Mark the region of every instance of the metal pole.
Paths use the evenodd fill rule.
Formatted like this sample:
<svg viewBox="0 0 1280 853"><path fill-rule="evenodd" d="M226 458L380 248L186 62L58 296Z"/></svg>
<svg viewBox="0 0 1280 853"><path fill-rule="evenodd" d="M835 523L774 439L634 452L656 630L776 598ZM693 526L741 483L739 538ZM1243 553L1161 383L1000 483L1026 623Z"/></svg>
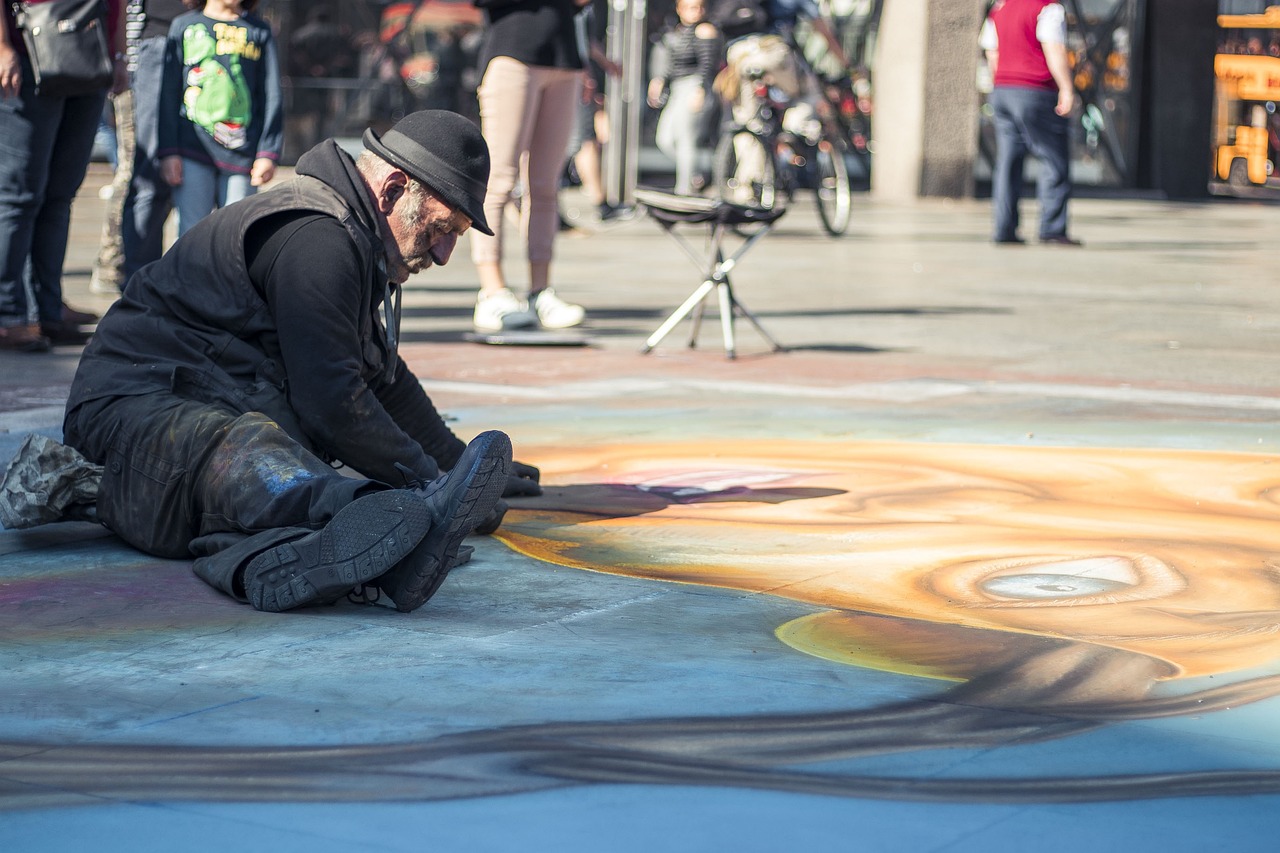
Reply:
<svg viewBox="0 0 1280 853"><path fill-rule="evenodd" d="M609 203L617 205L622 195L622 148L614 143L621 133L624 123L621 94L622 87L619 80L610 75L605 76L605 109L610 131L609 140L602 146L603 176L606 197ZM621 64L625 41L624 32L628 18L626 9L628 0L610 0L607 20L605 52L609 60Z"/></svg>
<svg viewBox="0 0 1280 853"><path fill-rule="evenodd" d="M645 64L644 50L646 37L647 0L631 0L631 26L629 34L628 62L623 65L624 99L627 106L626 163L623 204L634 205L639 166L641 111L644 101L644 82L642 78Z"/></svg>
<svg viewBox="0 0 1280 853"><path fill-rule="evenodd" d="M608 76L605 87L606 109L610 131L609 139L603 150L605 190L608 201L615 205L634 205L634 191L637 183L643 82L644 51L647 8L646 0L610 0L606 40L606 55L622 67L621 77Z"/></svg>

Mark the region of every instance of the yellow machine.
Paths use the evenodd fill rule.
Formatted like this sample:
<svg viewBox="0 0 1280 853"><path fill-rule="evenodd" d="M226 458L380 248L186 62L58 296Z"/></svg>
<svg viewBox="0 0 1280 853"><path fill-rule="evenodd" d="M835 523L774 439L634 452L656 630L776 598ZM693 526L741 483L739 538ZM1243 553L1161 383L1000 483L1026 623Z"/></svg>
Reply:
<svg viewBox="0 0 1280 853"><path fill-rule="evenodd" d="M1216 95L1213 142L1216 178L1238 188L1266 186L1275 171L1277 131L1280 121L1277 111L1280 100L1280 6L1271 6L1259 15L1219 15L1218 22L1223 31L1221 47L1215 59Z"/></svg>

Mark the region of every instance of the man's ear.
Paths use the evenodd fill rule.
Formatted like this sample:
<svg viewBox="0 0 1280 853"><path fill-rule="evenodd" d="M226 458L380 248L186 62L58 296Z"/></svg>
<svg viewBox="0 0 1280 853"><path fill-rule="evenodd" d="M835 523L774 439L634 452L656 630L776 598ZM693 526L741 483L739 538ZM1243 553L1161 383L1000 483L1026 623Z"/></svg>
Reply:
<svg viewBox="0 0 1280 853"><path fill-rule="evenodd" d="M377 202L379 210L384 214L390 213L398 200L407 190L408 177L403 171L393 170L380 183L377 195Z"/></svg>

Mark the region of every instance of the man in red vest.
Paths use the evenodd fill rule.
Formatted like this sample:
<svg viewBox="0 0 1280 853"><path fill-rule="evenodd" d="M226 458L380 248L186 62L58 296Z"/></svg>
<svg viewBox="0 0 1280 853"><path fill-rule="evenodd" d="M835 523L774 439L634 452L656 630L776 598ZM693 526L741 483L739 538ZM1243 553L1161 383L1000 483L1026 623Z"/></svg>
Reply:
<svg viewBox="0 0 1280 853"><path fill-rule="evenodd" d="M1018 206L1022 191L1023 162L1028 151L1039 160L1041 167L1037 190L1040 212L1039 240L1043 244L1069 246L1082 245L1067 234L1067 206L1071 190L1069 171L1069 115L1077 103L1066 45L1065 10L1061 3L1044 0L998 0L987 17L980 40L993 74L993 90L988 100L994 111L997 153L993 174L994 243L1019 245L1025 241L1018 235Z"/></svg>

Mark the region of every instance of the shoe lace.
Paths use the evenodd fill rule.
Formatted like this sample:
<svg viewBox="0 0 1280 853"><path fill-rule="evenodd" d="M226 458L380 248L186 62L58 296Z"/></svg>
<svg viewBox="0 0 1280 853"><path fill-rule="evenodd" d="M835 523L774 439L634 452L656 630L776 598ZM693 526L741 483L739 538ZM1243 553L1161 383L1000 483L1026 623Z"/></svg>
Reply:
<svg viewBox="0 0 1280 853"><path fill-rule="evenodd" d="M428 481L421 478L411 469L402 463L395 461L394 466L404 479L404 484L401 488L408 490L420 490L426 487Z"/></svg>

